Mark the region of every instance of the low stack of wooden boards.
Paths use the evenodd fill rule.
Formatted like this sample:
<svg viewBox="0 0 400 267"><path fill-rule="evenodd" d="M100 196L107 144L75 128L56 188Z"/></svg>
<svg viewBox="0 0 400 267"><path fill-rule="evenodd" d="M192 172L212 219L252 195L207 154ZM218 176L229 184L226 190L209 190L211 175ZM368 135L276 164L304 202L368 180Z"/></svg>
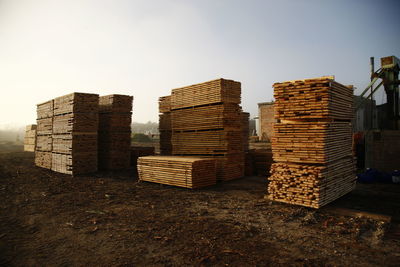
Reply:
<svg viewBox="0 0 400 267"><path fill-rule="evenodd" d="M35 160L35 164L40 167L51 169L52 165L52 140L53 122L53 118L54 100L51 100L37 105L37 122L36 137Z"/></svg>
<svg viewBox="0 0 400 267"><path fill-rule="evenodd" d="M98 168L97 152L98 110L98 105L99 97L97 94L77 93L73 93L53 99L54 100L53 132L52 136L53 140L52 159L52 170L57 172L74 175L96 172Z"/></svg>
<svg viewBox="0 0 400 267"><path fill-rule="evenodd" d="M27 125L25 130L24 143L24 151L30 152L34 152L35 151L36 141L36 133L37 125L35 124L31 124L33 125Z"/></svg>
<svg viewBox="0 0 400 267"><path fill-rule="evenodd" d="M194 189L209 186L216 183L216 169L215 160L211 159L206 159L198 157L164 156L147 156L138 158L138 169L140 180L188 188Z"/></svg>
<svg viewBox="0 0 400 267"><path fill-rule="evenodd" d="M351 191L355 186L355 165L352 155L352 135L351 120L353 116L353 90L334 81L332 76L312 79L291 81L274 84L275 112L274 136L272 138L272 149L274 162L272 165L268 188L269 198L273 200L316 208L321 207Z"/></svg>
<svg viewBox="0 0 400 267"><path fill-rule="evenodd" d="M104 170L120 170L129 168L130 164L131 125L132 115L132 104L133 96L113 94L111 95L101 96L99 99L99 114L98 145L98 151L99 169Z"/></svg>
<svg viewBox="0 0 400 267"><path fill-rule="evenodd" d="M165 96L159 98L159 122L160 144L160 154L163 155L171 155L172 153L172 146L171 139L172 135L171 114L171 96Z"/></svg>

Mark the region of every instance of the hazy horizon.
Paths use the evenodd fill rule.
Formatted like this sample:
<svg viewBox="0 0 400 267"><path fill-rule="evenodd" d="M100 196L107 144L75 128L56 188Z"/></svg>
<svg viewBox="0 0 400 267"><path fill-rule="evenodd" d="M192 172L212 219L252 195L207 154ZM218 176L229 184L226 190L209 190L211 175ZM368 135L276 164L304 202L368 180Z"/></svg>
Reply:
<svg viewBox="0 0 400 267"><path fill-rule="evenodd" d="M374 55L377 69L380 65L380 57L394 55L400 57L400 36L396 33L400 24L399 1L377 1L311 0L256 1L216 0L117 1L0 0L0 86L2 94L0 101L0 128L17 127L36 122L36 104L73 92L85 92L105 95L113 93L134 95L133 122L158 121L158 97L170 94L171 89L219 78L233 79L242 82L242 105L244 110L251 113L251 117L257 116L257 103L273 100L272 83L281 81L331 75L335 75L337 81L344 84L354 84L357 88L357 95L369 82L369 57ZM377 102L385 101L382 90L377 96Z"/></svg>

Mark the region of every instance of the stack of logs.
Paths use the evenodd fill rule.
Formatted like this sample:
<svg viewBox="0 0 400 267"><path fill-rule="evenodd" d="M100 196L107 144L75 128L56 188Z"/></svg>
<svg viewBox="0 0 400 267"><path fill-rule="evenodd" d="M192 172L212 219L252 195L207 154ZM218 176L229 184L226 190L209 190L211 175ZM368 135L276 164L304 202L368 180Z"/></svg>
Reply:
<svg viewBox="0 0 400 267"><path fill-rule="evenodd" d="M51 169L52 165L52 144L53 114L53 110L54 100L51 100L37 105L37 122L36 137L35 160L35 164L40 167Z"/></svg>
<svg viewBox="0 0 400 267"><path fill-rule="evenodd" d="M217 179L225 181L242 177L244 174L244 152L248 147L248 123L248 113L243 113L240 106L241 98L241 83L232 80L218 79L211 81L181 88L173 89L171 96L162 97L159 102L160 110L160 149L162 154L167 155L196 156L211 157L215 159L217 163Z"/></svg>
<svg viewBox="0 0 400 267"><path fill-rule="evenodd" d="M52 138L53 143L52 148L52 170L57 172L74 175L96 172L98 167L97 154L98 107L98 101L99 97L97 94L73 93L64 96L58 97L54 99L53 126Z"/></svg>
<svg viewBox="0 0 400 267"><path fill-rule="evenodd" d="M106 170L117 170L129 168L130 164L131 125L132 113L132 106L133 96L112 94L114 95L101 96L99 99L99 130L98 151L99 169Z"/></svg>
<svg viewBox="0 0 400 267"><path fill-rule="evenodd" d="M24 151L30 152L34 152L35 151L36 141L36 133L37 125L35 124L31 125L27 125L25 130L24 143Z"/></svg>
<svg viewBox="0 0 400 267"><path fill-rule="evenodd" d="M321 207L351 191L355 185L355 167L352 155L352 134L351 121L353 114L353 90L336 82L330 77L292 81L274 84L275 108L275 118L277 122L274 126L274 135L272 139L272 150L275 163L271 167L268 189L270 199L283 202L317 208Z"/></svg>

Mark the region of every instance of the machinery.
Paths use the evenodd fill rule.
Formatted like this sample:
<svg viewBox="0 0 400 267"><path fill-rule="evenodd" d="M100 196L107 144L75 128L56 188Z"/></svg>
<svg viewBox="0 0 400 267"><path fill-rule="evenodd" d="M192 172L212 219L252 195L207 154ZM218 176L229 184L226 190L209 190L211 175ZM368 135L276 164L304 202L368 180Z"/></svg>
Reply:
<svg viewBox="0 0 400 267"><path fill-rule="evenodd" d="M373 123L371 122L371 128L360 133L355 134L355 136L361 134L363 141L360 143L361 149L357 149L357 153L358 163L362 163L363 167L377 169L381 171L391 172L400 169L400 115L399 104L400 100L399 91L399 77L400 63L399 59L394 56L390 56L381 58L381 68L374 72L374 58L371 58L371 82L360 96L361 100L357 107L357 111L366 100L370 98L371 107L371 121L373 116L373 101L372 97L383 84L387 99L387 103L382 105L384 108L381 113L385 116L380 117L379 125L379 129L373 129ZM380 81L376 87L373 86L379 79Z"/></svg>
<svg viewBox="0 0 400 267"><path fill-rule="evenodd" d="M371 81L370 83L360 96L363 97L369 92L368 96L364 99L372 98L373 94L383 85L387 97L387 101L386 112L387 122L383 128L393 130L400 130L400 115L399 102L400 104L399 86L400 82L399 81L400 60L394 56L390 56L381 58L381 68L374 72L374 59L375 58L371 57ZM374 88L375 83L380 79L381 80L379 84ZM357 109L361 106L362 102L358 104Z"/></svg>

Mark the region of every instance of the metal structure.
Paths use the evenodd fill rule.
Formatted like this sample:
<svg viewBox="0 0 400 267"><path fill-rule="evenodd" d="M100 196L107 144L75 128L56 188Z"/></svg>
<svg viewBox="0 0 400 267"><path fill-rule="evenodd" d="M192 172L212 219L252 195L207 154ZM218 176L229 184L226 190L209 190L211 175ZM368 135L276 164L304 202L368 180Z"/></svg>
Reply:
<svg viewBox="0 0 400 267"><path fill-rule="evenodd" d="M390 56L381 58L381 68L374 72L374 57L371 58L371 82L365 89L360 96L363 97L369 92L369 93L365 99L371 98L383 84L383 86L387 97L387 110L386 108L388 122L387 124L387 128L393 130L400 130L400 112L399 105L400 101L399 90L399 80L400 60L394 56ZM381 80L378 85L374 88L375 83L379 80ZM362 101L357 107L357 109L362 105Z"/></svg>

